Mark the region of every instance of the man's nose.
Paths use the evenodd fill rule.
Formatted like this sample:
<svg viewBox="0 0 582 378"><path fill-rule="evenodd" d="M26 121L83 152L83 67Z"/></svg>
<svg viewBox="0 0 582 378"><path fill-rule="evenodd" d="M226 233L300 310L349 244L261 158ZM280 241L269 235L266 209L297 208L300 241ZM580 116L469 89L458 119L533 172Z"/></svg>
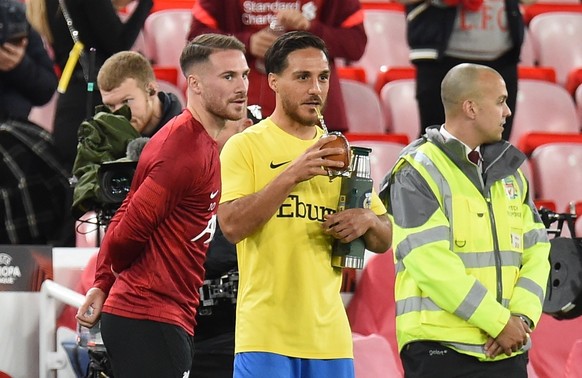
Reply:
<svg viewBox="0 0 582 378"><path fill-rule="evenodd" d="M322 88L321 84L317 78L314 78L312 81L311 85L309 90L311 94L319 94L322 92Z"/></svg>

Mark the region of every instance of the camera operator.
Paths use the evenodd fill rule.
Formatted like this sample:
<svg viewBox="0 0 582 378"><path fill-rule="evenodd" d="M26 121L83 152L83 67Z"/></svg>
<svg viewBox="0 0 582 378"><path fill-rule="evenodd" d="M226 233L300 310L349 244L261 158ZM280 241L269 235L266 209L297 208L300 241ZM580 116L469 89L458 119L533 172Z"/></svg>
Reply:
<svg viewBox="0 0 582 378"><path fill-rule="evenodd" d="M9 119L27 120L32 106L41 106L45 104L52 98L57 86L57 78L53 68L53 64L43 44L41 37L35 30L31 29L26 17L24 5L18 1L10 0L2 0L0 6L0 120Z"/></svg>

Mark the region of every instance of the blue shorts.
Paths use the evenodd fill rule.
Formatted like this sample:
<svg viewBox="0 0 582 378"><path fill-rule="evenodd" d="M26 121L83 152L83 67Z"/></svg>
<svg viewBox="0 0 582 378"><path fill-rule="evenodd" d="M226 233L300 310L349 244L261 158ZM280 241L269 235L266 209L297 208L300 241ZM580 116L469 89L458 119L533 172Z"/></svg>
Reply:
<svg viewBox="0 0 582 378"><path fill-rule="evenodd" d="M234 367L234 378L265 378L263 377L275 378L355 378L353 359L349 358L337 359L306 359L289 357L273 353L261 352L244 352L235 354Z"/></svg>

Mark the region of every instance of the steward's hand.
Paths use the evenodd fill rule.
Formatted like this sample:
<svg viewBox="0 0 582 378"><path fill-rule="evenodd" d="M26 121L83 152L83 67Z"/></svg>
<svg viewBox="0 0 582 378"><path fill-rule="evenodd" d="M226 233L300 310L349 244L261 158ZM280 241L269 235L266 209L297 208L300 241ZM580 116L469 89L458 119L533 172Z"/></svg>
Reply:
<svg viewBox="0 0 582 378"><path fill-rule="evenodd" d="M503 352L508 356L522 348L527 342L529 335L532 331L529 327L520 317L512 315L503 330L495 339L496 343L501 347Z"/></svg>

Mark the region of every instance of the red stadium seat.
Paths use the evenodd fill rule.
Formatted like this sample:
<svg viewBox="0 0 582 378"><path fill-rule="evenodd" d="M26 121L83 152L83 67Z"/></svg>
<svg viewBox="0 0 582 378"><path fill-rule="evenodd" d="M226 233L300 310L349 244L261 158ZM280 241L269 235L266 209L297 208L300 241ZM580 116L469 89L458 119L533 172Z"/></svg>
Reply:
<svg viewBox="0 0 582 378"><path fill-rule="evenodd" d="M393 133L406 134L411 141L417 139L420 132L420 121L418 107L415 95L415 79L403 79L392 81L383 86L380 94L380 98L386 118L387 130Z"/></svg>
<svg viewBox="0 0 582 378"><path fill-rule="evenodd" d="M528 28L524 28L524 38L521 49L520 58L520 65L529 66L533 66L537 64L537 52L534 45L534 41L533 41Z"/></svg>
<svg viewBox="0 0 582 378"><path fill-rule="evenodd" d="M574 96L577 89L582 83L582 67L580 68L576 68L570 71L567 77L565 86L567 91Z"/></svg>
<svg viewBox="0 0 582 378"><path fill-rule="evenodd" d="M582 317L568 320L557 320L547 314L543 314L531 336L533 344L532 348L529 353L530 363L533 367L539 378L557 378L564 377L565 370L570 352L577 341L582 338ZM575 361L580 365L580 360ZM578 378L582 376L575 376Z"/></svg>
<svg viewBox="0 0 582 378"><path fill-rule="evenodd" d="M395 358L390 344L380 335L372 334L365 336L353 333L354 366L355 372L355 376L359 378L374 378L385 377L396 378L403 377L403 374L399 367L399 365Z"/></svg>
<svg viewBox="0 0 582 378"><path fill-rule="evenodd" d="M581 85L576 89L575 94L575 98L578 116L579 116L579 120L582 128L582 85Z"/></svg>
<svg viewBox="0 0 582 378"><path fill-rule="evenodd" d="M382 133L383 134L367 133L355 133L349 132L344 134L350 143L359 141L363 140L365 141L370 140L382 142L389 142L398 143L406 146L409 142L408 136L404 134Z"/></svg>
<svg viewBox="0 0 582 378"><path fill-rule="evenodd" d="M366 72L367 82L372 86L376 81L376 77L380 71L393 67L400 67L411 66L409 59L409 49L406 37L406 21L404 12L400 11L369 9L364 9L364 24L368 40L365 52L361 58L353 65L363 67Z"/></svg>
<svg viewBox="0 0 582 378"><path fill-rule="evenodd" d="M391 67L384 71L379 72L374 87L375 91L380 95L383 86L389 82L396 80L405 79L416 79L416 69L413 65L408 67Z"/></svg>
<svg viewBox="0 0 582 378"><path fill-rule="evenodd" d="M157 80L161 80L177 85L177 81L179 73L177 68L173 66L167 66L153 65L154 74Z"/></svg>
<svg viewBox="0 0 582 378"><path fill-rule="evenodd" d="M342 67L338 67L336 68L339 79L344 79L358 81L366 84L366 71L362 67L350 66L346 66Z"/></svg>
<svg viewBox="0 0 582 378"><path fill-rule="evenodd" d="M575 134L580 132L580 124L576 112L576 108L572 96L560 85L545 81L526 79L521 79L519 83L516 110L514 117L512 132L509 141L514 145L519 146L523 135L534 132L539 133L566 133Z"/></svg>
<svg viewBox="0 0 582 378"><path fill-rule="evenodd" d="M558 212L569 212L569 202L575 202L582 201L582 190L581 192L582 182L582 143L556 143L552 144L546 144L536 148L532 154L530 159L535 180L535 190L539 198L550 200L556 202L556 208Z"/></svg>
<svg viewBox="0 0 582 378"><path fill-rule="evenodd" d="M555 2L545 1L523 6L523 17L527 26L534 17L541 14L557 12L567 12L582 13L582 3L578 0L560 0Z"/></svg>
<svg viewBox="0 0 582 378"><path fill-rule="evenodd" d="M517 147L528 156L538 147L545 144L554 143L582 143L582 133L561 133L539 132L532 132L528 133L525 133L519 140Z"/></svg>
<svg viewBox="0 0 582 378"><path fill-rule="evenodd" d="M390 249L385 253L371 256L364 268L360 279L357 284L355 293L347 308L348 317L353 332L365 335L378 334L389 342L400 372L403 371L398 353L395 325L395 308L394 289L395 271L393 253ZM381 377L391 377L391 375L381 375Z"/></svg>
<svg viewBox="0 0 582 378"><path fill-rule="evenodd" d="M518 78L521 79L539 80L546 81L553 83L556 83L556 74L555 69L551 67L530 66L526 66L518 65Z"/></svg>
<svg viewBox="0 0 582 378"><path fill-rule="evenodd" d="M405 8L403 4L391 0L377 1L373 1L361 0L361 5L362 9L378 10L382 10L399 11L404 12Z"/></svg>
<svg viewBox="0 0 582 378"><path fill-rule="evenodd" d="M348 131L356 133L376 133L380 134L385 132L385 121L383 111L378 97L371 87L362 82L344 79L340 79L340 83L343 99L346 106L346 113L348 124Z"/></svg>
<svg viewBox="0 0 582 378"><path fill-rule="evenodd" d="M183 49L186 44L192 16L190 9L170 9L168 10L163 10L152 13L148 16L145 22L143 31L146 44L154 64L164 66L175 67L180 73L179 62L179 58ZM177 83L180 88L186 88L185 78L181 75L178 75Z"/></svg>
<svg viewBox="0 0 582 378"><path fill-rule="evenodd" d="M196 2L196 0L155 0L151 13L163 10L182 9L186 9L191 10Z"/></svg>
<svg viewBox="0 0 582 378"><path fill-rule="evenodd" d="M582 67L582 43L579 42L582 35L582 13L566 12L552 12L538 15L532 19L529 26L530 34L534 40L538 56L538 65L553 67L556 71L557 82L562 85L566 84L568 74L574 69Z"/></svg>
<svg viewBox="0 0 582 378"><path fill-rule="evenodd" d="M582 377L582 338L576 341L572 347L569 354L568 358L566 362L565 371L565 378L578 378Z"/></svg>

